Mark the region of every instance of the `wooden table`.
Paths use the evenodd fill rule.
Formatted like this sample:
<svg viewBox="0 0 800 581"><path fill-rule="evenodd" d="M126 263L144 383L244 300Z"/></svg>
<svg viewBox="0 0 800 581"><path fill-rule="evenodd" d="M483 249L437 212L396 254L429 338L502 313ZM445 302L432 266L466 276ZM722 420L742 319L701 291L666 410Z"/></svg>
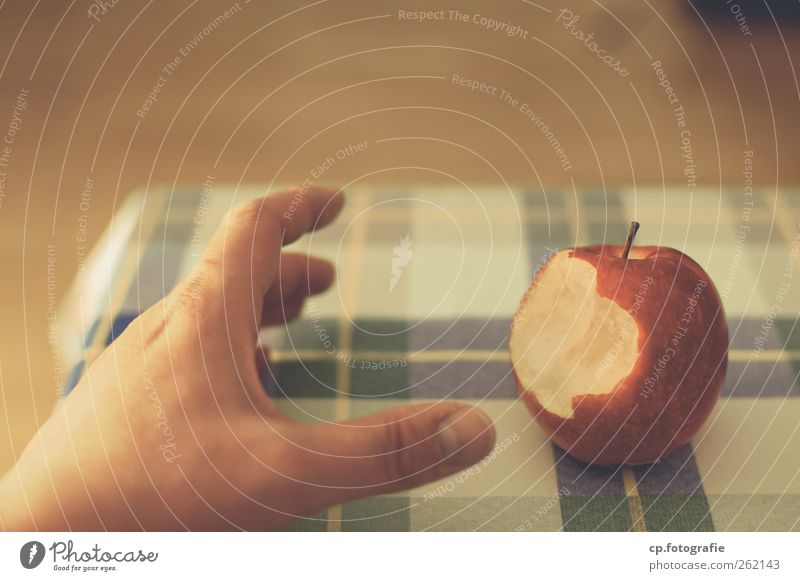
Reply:
<svg viewBox="0 0 800 581"><path fill-rule="evenodd" d="M496 6L464 1L455 15L449 3L426 2L432 18L421 22L408 14L422 4L321 1L303 8L291 2L163 3L143 9L134 2L63 6L17 0L0 7L0 133L11 140L0 148L0 230L3 265L0 344L1 416L0 469L10 465L51 409L62 374L47 325L59 323L53 309L122 198L131 188L153 182L301 182L306 179L329 183L508 183L551 188L617 185L743 190L749 180L763 186L800 184L796 130L800 104L795 62L800 55L796 21L760 22L743 2L747 31L733 13L703 19L684 3L570 2L568 15L559 3L515 1Z"/></svg>

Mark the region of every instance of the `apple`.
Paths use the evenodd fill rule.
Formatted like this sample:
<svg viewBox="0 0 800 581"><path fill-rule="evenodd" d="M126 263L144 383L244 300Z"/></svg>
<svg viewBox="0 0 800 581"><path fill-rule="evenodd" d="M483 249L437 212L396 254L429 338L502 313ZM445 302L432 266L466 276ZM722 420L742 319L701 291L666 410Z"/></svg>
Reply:
<svg viewBox="0 0 800 581"><path fill-rule="evenodd" d="M655 462L686 444L707 418L720 394L727 366L728 329L720 297L709 276L698 263L676 249L654 246L631 246L639 224L633 222L624 245L597 245L556 251L536 273L512 320L509 348L516 384L528 408L557 445L584 462L603 465L637 464Z"/></svg>

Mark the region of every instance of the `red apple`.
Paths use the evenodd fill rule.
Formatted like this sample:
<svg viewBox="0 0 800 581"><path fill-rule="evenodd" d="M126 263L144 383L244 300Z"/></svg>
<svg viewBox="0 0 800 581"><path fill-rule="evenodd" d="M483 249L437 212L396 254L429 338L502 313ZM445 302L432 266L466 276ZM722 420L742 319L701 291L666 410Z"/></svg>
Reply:
<svg viewBox="0 0 800 581"><path fill-rule="evenodd" d="M674 249L654 246L630 247L638 225L634 222L625 245L598 245L558 251L538 270L513 319L509 342L510 355L517 385L527 406L555 443L583 462L606 465L649 463L657 460L685 445L707 419L721 391L727 366L728 328L719 295L707 273L694 260Z"/></svg>

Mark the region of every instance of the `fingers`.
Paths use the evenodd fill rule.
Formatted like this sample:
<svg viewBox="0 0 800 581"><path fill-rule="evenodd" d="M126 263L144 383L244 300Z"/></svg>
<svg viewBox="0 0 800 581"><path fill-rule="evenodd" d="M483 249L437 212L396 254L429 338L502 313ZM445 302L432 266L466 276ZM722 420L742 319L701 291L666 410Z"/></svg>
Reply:
<svg viewBox="0 0 800 581"><path fill-rule="evenodd" d="M421 404L393 409L343 424L296 425L290 436L297 450L292 455L298 480L306 484L297 485L297 501L306 505L295 507L302 513L369 495L393 492L418 486L457 472L477 462L493 449L495 432L490 419L479 409L452 402L431 404Z"/></svg>
<svg viewBox="0 0 800 581"><path fill-rule="evenodd" d="M263 304L262 325L269 325L278 324L294 319L301 311L305 297L323 292L330 286L334 279L334 267L326 260L306 255L286 252L281 255L280 270L279 276L264 298Z"/></svg>
<svg viewBox="0 0 800 581"><path fill-rule="evenodd" d="M262 377L269 373L269 365L271 349L265 345L259 345L256 351L255 358L257 370L260 376Z"/></svg>
<svg viewBox="0 0 800 581"><path fill-rule="evenodd" d="M301 299L294 302L284 303L265 312L262 317L262 325L266 326L279 325L286 322L290 322L297 318L302 312L304 305L304 300Z"/></svg>
<svg viewBox="0 0 800 581"><path fill-rule="evenodd" d="M213 237L201 260L200 275L210 281L205 284L211 287L209 291L223 294L225 323L232 334L239 334L247 342L254 344L262 319L264 299L277 277L280 269L280 247L294 241L307 232L332 222L344 203L342 194L335 190L312 187L307 189L295 188L252 200L238 206L229 213Z"/></svg>

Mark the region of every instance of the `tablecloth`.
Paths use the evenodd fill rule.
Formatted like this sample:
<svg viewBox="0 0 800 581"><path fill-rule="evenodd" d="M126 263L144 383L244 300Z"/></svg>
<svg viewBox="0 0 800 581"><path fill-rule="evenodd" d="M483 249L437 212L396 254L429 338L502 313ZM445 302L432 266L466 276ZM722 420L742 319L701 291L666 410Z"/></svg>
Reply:
<svg viewBox="0 0 800 581"><path fill-rule="evenodd" d="M272 346L274 378L265 377L265 387L285 413L301 421L339 420L410 402L454 398L480 406L496 422L497 446L490 456L470 470L415 490L348 503L291 524L290 530L356 530L653 531L800 530L800 264L800 192L781 190L602 187L557 189L423 185L414 187L350 187L346 208L337 222L294 243L292 248L326 257L337 265L338 281L329 293L309 300L303 317L286 327L265 332L261 339ZM550 443L519 398L511 374L506 342L511 317L535 270L554 249L599 242L621 243L633 218L642 224L636 243L672 246L690 255L709 272L723 298L730 331L730 359L722 397L700 433L677 453L653 465L608 468L584 465ZM210 180L194 187L158 186L132 194L121 207L90 260L83 267L60 317L63 355L72 368L66 391L76 384L87 366L141 311L158 300L191 269L225 212L234 204L276 188L218 184Z"/></svg>

